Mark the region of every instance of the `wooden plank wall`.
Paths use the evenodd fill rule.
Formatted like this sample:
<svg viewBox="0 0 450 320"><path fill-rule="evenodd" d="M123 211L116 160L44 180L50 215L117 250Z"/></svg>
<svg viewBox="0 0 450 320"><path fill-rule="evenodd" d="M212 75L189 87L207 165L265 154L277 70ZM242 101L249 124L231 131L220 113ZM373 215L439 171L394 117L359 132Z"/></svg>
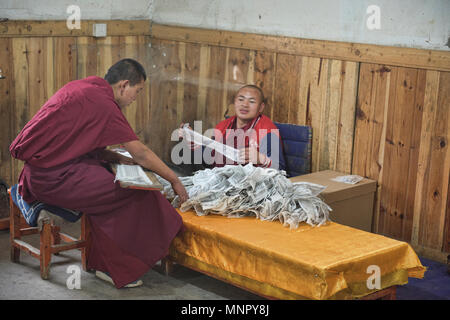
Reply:
<svg viewBox="0 0 450 320"><path fill-rule="evenodd" d="M354 145L353 162L353 173L370 177L378 181L378 189L375 210L374 232L388 235L392 237L410 242L420 250L424 247L434 249L436 254L441 251L448 251L449 245L444 235L449 233L445 224L446 214L448 220L449 149L448 145L449 135L450 106L449 95L450 73L420 69L407 68L374 64L361 64Z"/></svg>
<svg viewBox="0 0 450 320"><path fill-rule="evenodd" d="M44 101L67 81L95 74L102 77L113 62L124 57L132 57L144 64L149 76L145 89L136 102L125 110L127 118L142 140L165 160L169 160L172 147L176 142L170 142L171 133L182 122L203 121L203 132L232 112L233 93L243 83L255 83L263 89L268 102L264 112L275 121L311 125L313 129L312 171L330 169L364 176L378 181L373 231L398 239L410 242L419 253L442 261L450 248L449 188L450 156L449 140L450 100L450 54L446 52L342 43L153 25L148 33L128 34L118 27L118 34L98 39L89 36L85 30L79 35L0 37L0 68L10 76L0 82L2 97L0 175L13 182L20 171L20 163L10 161L7 146Z"/></svg>

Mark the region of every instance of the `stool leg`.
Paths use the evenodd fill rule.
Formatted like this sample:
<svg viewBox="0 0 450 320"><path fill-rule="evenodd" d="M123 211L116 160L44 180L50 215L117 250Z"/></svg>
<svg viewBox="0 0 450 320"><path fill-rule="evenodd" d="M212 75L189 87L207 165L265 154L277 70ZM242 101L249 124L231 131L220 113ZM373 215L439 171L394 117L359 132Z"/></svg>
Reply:
<svg viewBox="0 0 450 320"><path fill-rule="evenodd" d="M61 242L60 231L60 227L52 224L51 227L51 243L54 245L60 244ZM55 253L55 255L59 255L59 253Z"/></svg>
<svg viewBox="0 0 450 320"><path fill-rule="evenodd" d="M13 245L15 239L19 239L21 238L20 227L20 214L21 214L19 210L12 200L11 196L10 199L10 247L11 245L10 252L10 258L12 262L14 262L18 263L20 259L20 249L18 248Z"/></svg>
<svg viewBox="0 0 450 320"><path fill-rule="evenodd" d="M17 248L13 246L11 246L10 256L10 260L15 263L19 263L20 261L20 249Z"/></svg>
<svg viewBox="0 0 450 320"><path fill-rule="evenodd" d="M44 223L40 236L40 264L41 278L45 280L49 278L50 265L51 259L51 244L52 240L51 229L51 225L48 223Z"/></svg>

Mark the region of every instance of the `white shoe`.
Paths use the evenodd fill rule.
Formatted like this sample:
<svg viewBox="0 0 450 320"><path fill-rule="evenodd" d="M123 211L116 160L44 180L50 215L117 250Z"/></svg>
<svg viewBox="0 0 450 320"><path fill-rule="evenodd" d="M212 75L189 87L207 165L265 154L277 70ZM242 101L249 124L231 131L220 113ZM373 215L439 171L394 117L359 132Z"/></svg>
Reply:
<svg viewBox="0 0 450 320"><path fill-rule="evenodd" d="M95 274L95 276L114 285L114 281L112 279L108 274L101 271L96 271Z"/></svg>
<svg viewBox="0 0 450 320"><path fill-rule="evenodd" d="M131 288L138 287L143 285L143 281L139 279L135 281L128 284L123 287L127 288Z"/></svg>
<svg viewBox="0 0 450 320"><path fill-rule="evenodd" d="M95 274L97 277L114 285L114 281L113 280L108 274L101 271L96 271ZM130 283L124 286L124 287L129 288L138 287L144 284L142 280L137 280L135 281Z"/></svg>

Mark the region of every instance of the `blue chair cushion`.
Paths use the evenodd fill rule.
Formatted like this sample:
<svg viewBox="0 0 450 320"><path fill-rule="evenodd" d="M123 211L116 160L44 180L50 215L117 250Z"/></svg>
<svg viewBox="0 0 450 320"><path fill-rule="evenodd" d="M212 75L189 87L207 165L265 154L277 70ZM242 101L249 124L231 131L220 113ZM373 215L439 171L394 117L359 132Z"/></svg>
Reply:
<svg viewBox="0 0 450 320"><path fill-rule="evenodd" d="M17 189L18 185L17 184L11 187L11 196L14 203L19 208L28 224L33 227L36 227L40 211L44 209L68 221L73 222L77 221L82 217L82 213L77 211L66 209L50 205L40 202L36 201L31 204L25 202L22 197L19 193Z"/></svg>
<svg viewBox="0 0 450 320"><path fill-rule="evenodd" d="M312 172L311 171L312 127L308 126L297 125L273 122L278 127L283 145L283 151L286 164L286 172L288 177L292 177Z"/></svg>

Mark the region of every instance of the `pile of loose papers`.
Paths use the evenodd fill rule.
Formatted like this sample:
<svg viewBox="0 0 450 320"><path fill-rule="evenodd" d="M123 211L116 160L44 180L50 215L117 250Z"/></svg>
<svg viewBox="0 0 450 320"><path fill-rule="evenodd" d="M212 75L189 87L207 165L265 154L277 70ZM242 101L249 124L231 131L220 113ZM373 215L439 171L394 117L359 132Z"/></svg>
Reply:
<svg viewBox="0 0 450 320"><path fill-rule="evenodd" d="M192 209L199 215L216 214L224 215L229 217L254 216L262 220L279 220L284 226L288 226L292 229L296 229L300 222L305 222L312 226L320 226L329 220L330 207L317 196L326 188L320 185L304 182L293 183L287 179L284 171L267 168L254 167L251 163L244 166L238 165L230 165L197 171L193 176L179 178L189 194L189 199L181 205L180 210L185 211ZM163 194L169 199L173 199L172 204L177 207L178 199L169 182L158 176L157 177L164 186Z"/></svg>

